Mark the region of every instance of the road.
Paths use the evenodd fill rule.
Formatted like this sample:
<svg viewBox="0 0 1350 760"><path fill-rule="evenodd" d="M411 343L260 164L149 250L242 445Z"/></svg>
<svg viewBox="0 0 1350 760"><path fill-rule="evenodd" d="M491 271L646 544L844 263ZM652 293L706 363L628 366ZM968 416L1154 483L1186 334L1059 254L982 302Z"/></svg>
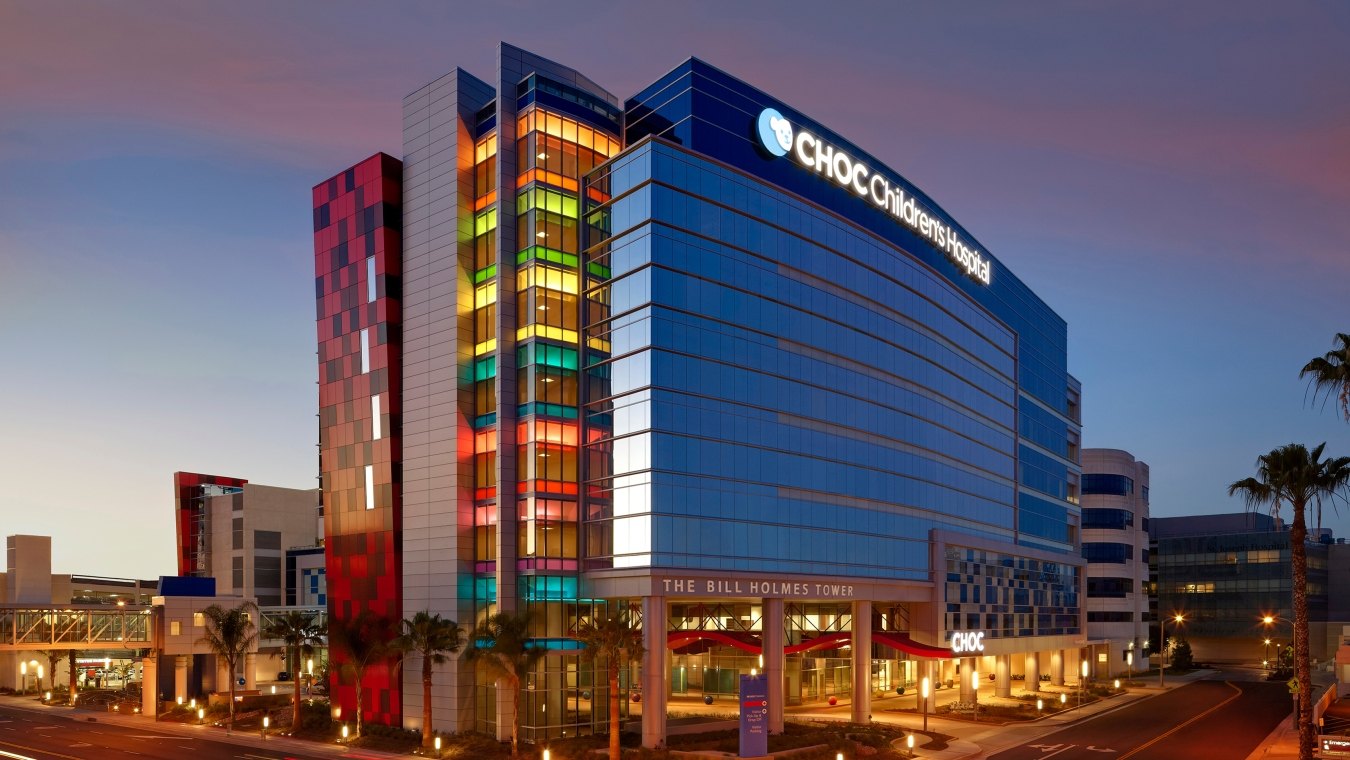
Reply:
<svg viewBox="0 0 1350 760"><path fill-rule="evenodd" d="M1150 760L1244 760L1290 712L1291 700L1284 684L1230 681L1199 681L1102 715L991 756L991 760Z"/></svg>
<svg viewBox="0 0 1350 760"><path fill-rule="evenodd" d="M176 732L159 730L148 720L145 729L124 727L102 722L88 722L86 712L37 712L0 706L0 760L103 760L107 758L136 758L140 760L179 760L190 757L196 760L330 760L335 756L327 753L299 754L291 750L275 751L253 746L216 741L208 733L219 729L200 729L202 737L180 735Z"/></svg>

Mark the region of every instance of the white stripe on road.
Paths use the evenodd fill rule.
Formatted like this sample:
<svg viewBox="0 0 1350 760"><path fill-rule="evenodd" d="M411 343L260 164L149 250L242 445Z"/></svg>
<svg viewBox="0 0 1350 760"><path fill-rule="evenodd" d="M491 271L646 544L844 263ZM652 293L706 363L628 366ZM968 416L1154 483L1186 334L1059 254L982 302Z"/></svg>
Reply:
<svg viewBox="0 0 1350 760"><path fill-rule="evenodd" d="M7 758L11 758L15 760L36 760L36 758L32 758L27 756L11 753L0 749L0 757Z"/></svg>

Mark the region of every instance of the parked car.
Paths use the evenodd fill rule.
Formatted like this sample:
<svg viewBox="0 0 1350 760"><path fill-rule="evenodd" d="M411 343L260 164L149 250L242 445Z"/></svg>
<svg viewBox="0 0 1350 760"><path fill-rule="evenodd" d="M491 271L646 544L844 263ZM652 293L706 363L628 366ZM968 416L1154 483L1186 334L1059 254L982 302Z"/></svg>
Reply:
<svg viewBox="0 0 1350 760"><path fill-rule="evenodd" d="M291 674L287 671L281 671L277 673L276 678L277 681L287 681L291 680Z"/></svg>

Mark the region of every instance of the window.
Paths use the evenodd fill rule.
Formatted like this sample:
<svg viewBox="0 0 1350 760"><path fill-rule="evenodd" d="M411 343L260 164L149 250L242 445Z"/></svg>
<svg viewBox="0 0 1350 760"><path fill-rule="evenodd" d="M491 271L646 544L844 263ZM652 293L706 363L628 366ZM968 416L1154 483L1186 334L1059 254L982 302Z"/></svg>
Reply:
<svg viewBox="0 0 1350 760"><path fill-rule="evenodd" d="M378 440L382 437L381 408L380 397L374 394L371 398L372 432L372 440Z"/></svg>
<svg viewBox="0 0 1350 760"><path fill-rule="evenodd" d="M244 589L244 559L241 557L232 557L232 587L235 592L242 592Z"/></svg>
<svg viewBox="0 0 1350 760"><path fill-rule="evenodd" d="M1088 577L1087 582L1087 596L1098 598L1123 598L1134 591L1134 580L1129 578L1105 577Z"/></svg>
<svg viewBox="0 0 1350 760"><path fill-rule="evenodd" d="M360 331L360 347L361 373L364 374L370 372L369 328L365 328Z"/></svg>
<svg viewBox="0 0 1350 760"><path fill-rule="evenodd" d="M243 517L232 518L232 550L240 550L244 549L244 538Z"/></svg>
<svg viewBox="0 0 1350 760"><path fill-rule="evenodd" d="M205 618L203 612L193 612L193 626L196 628L201 628L205 627Z"/></svg>
<svg viewBox="0 0 1350 760"><path fill-rule="evenodd" d="M1086 508L1082 510L1082 524L1084 529L1108 529L1121 530L1134 525L1133 513L1127 510Z"/></svg>
<svg viewBox="0 0 1350 760"><path fill-rule="evenodd" d="M254 546L255 550L280 550L281 546L281 531L268 531L254 530Z"/></svg>
<svg viewBox="0 0 1350 760"><path fill-rule="evenodd" d="M181 635L181 621L170 621L170 635L176 636ZM200 613L196 613L194 617L201 614Z"/></svg>
<svg viewBox="0 0 1350 760"><path fill-rule="evenodd" d="M1123 475L1100 474L1082 474L1082 493L1086 495L1091 494L1128 496L1133 494L1134 484L1132 479Z"/></svg>
<svg viewBox="0 0 1350 760"><path fill-rule="evenodd" d="M1125 564L1131 556L1133 547L1127 544L1102 542L1085 542L1082 546L1082 556L1089 562L1102 563Z"/></svg>
<svg viewBox="0 0 1350 760"><path fill-rule="evenodd" d="M367 302L372 304L376 299L377 283L375 261L375 257L369 257L366 259L367 291Z"/></svg>
<svg viewBox="0 0 1350 760"><path fill-rule="evenodd" d="M1133 613L1129 611L1088 611L1087 618L1089 623L1105 623L1132 622L1133 617Z"/></svg>
<svg viewBox="0 0 1350 760"><path fill-rule="evenodd" d="M375 507L375 487L374 480L373 465L367 464L364 469L365 473L365 508L372 511Z"/></svg>

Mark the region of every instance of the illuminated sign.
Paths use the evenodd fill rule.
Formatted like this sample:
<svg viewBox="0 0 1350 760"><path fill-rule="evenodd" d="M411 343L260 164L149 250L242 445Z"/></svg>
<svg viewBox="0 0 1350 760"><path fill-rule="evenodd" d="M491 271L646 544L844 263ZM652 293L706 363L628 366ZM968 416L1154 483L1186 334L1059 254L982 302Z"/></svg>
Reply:
<svg viewBox="0 0 1350 760"><path fill-rule="evenodd" d="M965 243L958 233L897 184L892 183L888 178L812 133L792 125L790 121L775 109L766 107L756 120L756 132L764 149L776 157L790 156L797 164L824 177L888 213L891 217L930 241L969 276L987 286L991 280L991 262L976 248Z"/></svg>
<svg viewBox="0 0 1350 760"><path fill-rule="evenodd" d="M967 632L958 631L952 633L951 646L952 652L955 654L983 652L985 648L983 643L983 639L985 634L983 631Z"/></svg>
<svg viewBox="0 0 1350 760"><path fill-rule="evenodd" d="M856 598L857 592L853 584L828 583L790 578L766 578L762 579L730 578L723 579L713 578L667 578L661 580L663 592L667 595L731 596L817 598Z"/></svg>
<svg viewBox="0 0 1350 760"><path fill-rule="evenodd" d="M1344 736L1338 736L1322 735L1318 737L1322 756L1341 757L1350 757L1350 737Z"/></svg>

